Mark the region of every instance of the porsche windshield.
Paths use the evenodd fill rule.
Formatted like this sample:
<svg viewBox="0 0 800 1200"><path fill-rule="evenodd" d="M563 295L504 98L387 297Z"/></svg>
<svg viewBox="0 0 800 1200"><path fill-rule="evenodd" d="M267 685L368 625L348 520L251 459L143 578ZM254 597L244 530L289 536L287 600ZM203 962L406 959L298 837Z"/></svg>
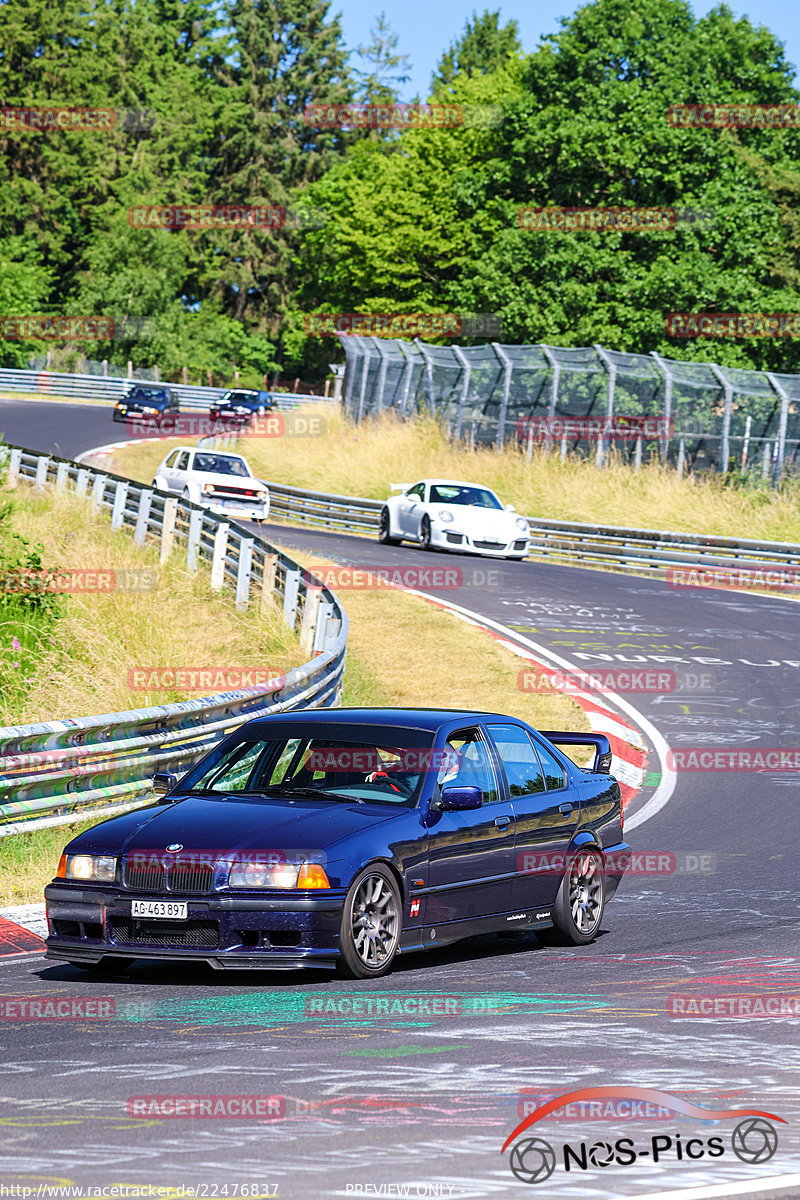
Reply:
<svg viewBox="0 0 800 1200"><path fill-rule="evenodd" d="M367 801L409 805L416 802L426 772L434 766L430 735L418 730L381 728L376 737L366 737L362 726L351 736L328 737L300 731L267 739L249 738L213 754L186 777L180 791L198 794L236 794L268 798Z"/></svg>
<svg viewBox="0 0 800 1200"><path fill-rule="evenodd" d="M467 505L498 510L502 510L503 506L496 496L488 489L464 485L453 485L440 484L431 486L430 497L430 503L438 503L450 505Z"/></svg>
<svg viewBox="0 0 800 1200"><path fill-rule="evenodd" d="M199 453L195 455L192 469L199 472L232 475L240 477L250 477L250 473L246 464L243 459L231 456L206 453Z"/></svg>

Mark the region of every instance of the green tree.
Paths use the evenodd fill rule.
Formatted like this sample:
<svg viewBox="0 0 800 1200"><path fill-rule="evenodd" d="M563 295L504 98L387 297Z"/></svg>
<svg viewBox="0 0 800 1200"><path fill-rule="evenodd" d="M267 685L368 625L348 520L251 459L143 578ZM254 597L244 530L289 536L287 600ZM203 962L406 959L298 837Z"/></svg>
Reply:
<svg viewBox="0 0 800 1200"><path fill-rule="evenodd" d="M500 27L500 12L485 9L479 17L476 13L465 23L464 32L448 49L442 57L433 76L432 85L435 90L442 85L450 87L457 75L462 75L469 78L474 75L490 73L505 65L508 59L521 51L517 21L511 20Z"/></svg>
<svg viewBox="0 0 800 1200"><path fill-rule="evenodd" d="M397 53L398 37L387 21L385 12L381 12L371 32L371 40L368 45L357 47L357 53L367 64L366 69L354 68L353 72L357 80L356 99L362 103L372 105L386 105L399 100L399 86L410 80L410 61L407 55Z"/></svg>

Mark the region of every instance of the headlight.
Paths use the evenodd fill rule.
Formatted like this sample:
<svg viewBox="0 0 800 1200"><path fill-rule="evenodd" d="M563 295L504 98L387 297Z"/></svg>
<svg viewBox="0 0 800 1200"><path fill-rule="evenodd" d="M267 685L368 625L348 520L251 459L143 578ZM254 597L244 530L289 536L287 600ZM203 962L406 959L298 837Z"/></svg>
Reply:
<svg viewBox="0 0 800 1200"><path fill-rule="evenodd" d="M446 523L452 523L454 519L453 515L450 511L445 509L438 510L438 518L442 521Z"/></svg>
<svg viewBox="0 0 800 1200"><path fill-rule="evenodd" d="M210 483L204 483L202 489L203 493L206 494L213 493L215 489L215 485Z"/></svg>
<svg viewBox="0 0 800 1200"><path fill-rule="evenodd" d="M97 856L81 854L64 855L66 860L63 878L85 881L90 881L114 883L116 874L116 857L110 856Z"/></svg>
<svg viewBox="0 0 800 1200"><path fill-rule="evenodd" d="M267 491L262 490L260 491L256 491L255 496L257 500L264 501L267 499L268 495Z"/></svg>
<svg viewBox="0 0 800 1200"><path fill-rule="evenodd" d="M329 887L329 882L323 868L317 864L292 864L288 863L274 864L251 862L232 864L229 876L229 886L233 888L246 888L305 889Z"/></svg>
<svg viewBox="0 0 800 1200"><path fill-rule="evenodd" d="M148 407L146 406L142 408L142 412L149 415L154 415L159 413L159 409L152 407Z"/></svg>
<svg viewBox="0 0 800 1200"><path fill-rule="evenodd" d="M521 517L517 517L515 521L516 527L526 532L529 532L529 527L528 523L525 519Z"/></svg>

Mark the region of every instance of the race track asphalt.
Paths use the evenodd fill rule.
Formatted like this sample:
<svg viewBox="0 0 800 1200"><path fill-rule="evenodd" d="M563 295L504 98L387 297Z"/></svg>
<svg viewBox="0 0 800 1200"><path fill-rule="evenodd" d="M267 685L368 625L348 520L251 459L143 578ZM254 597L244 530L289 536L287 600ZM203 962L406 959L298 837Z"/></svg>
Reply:
<svg viewBox="0 0 800 1200"><path fill-rule="evenodd" d="M223 974L208 969L137 965L123 977L95 976L33 956L1 960L2 997L113 997L117 1015L106 1020L4 1022L0 1183L199 1187L199 1196L275 1195L284 1200L351 1195L489 1197L511 1194L594 1199L621 1196L799 1196L800 1183L779 1182L799 1169L798 1018L671 1016L670 996L799 997L796 772L680 771L668 802L629 833L634 850L670 856L668 873L630 875L607 910L601 935L589 948L541 947L534 936L477 939L445 950L401 958L389 978L361 984L314 974ZM436 593L581 668L618 665L675 669L680 690L626 696L672 749L797 747L800 698L799 608L793 601L719 591L671 590L660 580L533 562L502 562L426 554L412 546L384 547L364 537L270 524L262 534L288 551L320 553L349 565L415 568L445 565L463 570L463 586ZM543 1138L556 1149L557 1169L541 1186L516 1181L500 1148L519 1121L542 1097L601 1085L661 1089L707 1109L760 1109L780 1116L778 1149L768 1161L744 1162L731 1149L735 1117L708 1123L677 1113L620 1104L610 1116L585 1108L542 1120L525 1135ZM69 456L117 437L105 409L0 401L0 428L13 443ZM131 1096L279 1096L277 1119L143 1119L127 1113ZM438 995L461 999L457 1016L412 1014L407 1000L429 1002ZM623 1166L601 1145L632 1138L637 1160ZM352 1016L345 1011L352 999L387 1000L384 1011ZM642 809L658 784L659 758L651 752ZM565 1170L564 1143L593 1156ZM318 998L339 1002L336 1014L310 1015ZM722 1155L708 1155L712 1136L721 1137Z"/></svg>

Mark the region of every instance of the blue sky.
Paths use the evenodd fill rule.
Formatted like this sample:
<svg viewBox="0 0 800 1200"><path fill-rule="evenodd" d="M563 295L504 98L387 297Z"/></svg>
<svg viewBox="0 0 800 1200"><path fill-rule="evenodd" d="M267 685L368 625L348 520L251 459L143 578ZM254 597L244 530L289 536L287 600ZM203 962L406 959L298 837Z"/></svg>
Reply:
<svg viewBox="0 0 800 1200"><path fill-rule="evenodd" d="M426 99L431 75L442 53L463 30L466 21L476 11L500 9L502 23L512 18L518 22L523 48L528 51L534 49L542 35L556 33L560 28L559 17L571 15L580 5L567 2L546 7L531 0L479 0L474 4L456 0L403 0L402 4L386 0L334 0L330 12L341 11L345 43L352 49L369 42L370 32L379 13L385 11L390 25L399 38L398 52L407 54L411 62L411 79L402 89L401 99L410 99L418 92ZM784 43L789 61L796 66L800 63L800 3L796 0L758 0L758 3L730 4L737 18L747 15L753 24L764 24ZM702 16L717 3L695 0L693 7L696 16ZM355 56L350 62L358 66Z"/></svg>

